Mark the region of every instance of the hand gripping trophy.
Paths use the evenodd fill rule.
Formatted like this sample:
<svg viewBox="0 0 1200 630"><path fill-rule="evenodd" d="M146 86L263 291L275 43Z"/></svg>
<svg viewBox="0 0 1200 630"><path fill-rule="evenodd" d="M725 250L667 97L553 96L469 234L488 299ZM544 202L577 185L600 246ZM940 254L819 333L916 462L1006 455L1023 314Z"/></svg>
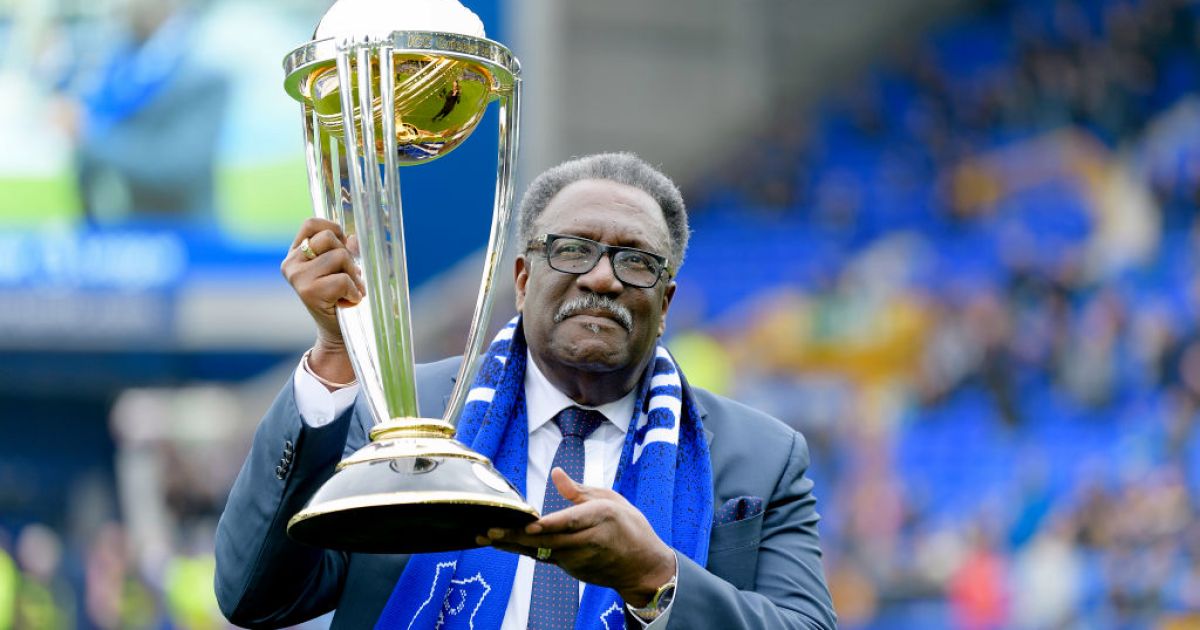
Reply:
<svg viewBox="0 0 1200 630"><path fill-rule="evenodd" d="M323 17L312 41L292 51L284 60L286 91L302 104L311 197L316 215L341 225L367 286L366 297L356 306L339 308L339 323L375 423L368 444L340 462L335 472L288 524L288 534L304 543L349 551L381 553L427 552L476 547L475 536L489 527L522 527L538 515L485 458L454 439L456 421L476 372L492 307L494 275L509 232L517 141L520 82L518 62L507 48L486 38L480 18L455 0L338 0ZM493 99L499 102L499 149L493 218L482 280L462 365L442 419L420 418L418 412L402 217L399 167L424 164L450 152L471 134Z"/></svg>

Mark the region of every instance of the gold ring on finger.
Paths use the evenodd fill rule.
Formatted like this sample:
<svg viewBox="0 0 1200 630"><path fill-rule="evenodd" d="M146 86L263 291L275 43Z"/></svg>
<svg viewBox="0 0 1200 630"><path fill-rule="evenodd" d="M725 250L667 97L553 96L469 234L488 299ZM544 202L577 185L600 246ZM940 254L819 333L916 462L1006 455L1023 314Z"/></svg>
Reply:
<svg viewBox="0 0 1200 630"><path fill-rule="evenodd" d="M298 247L298 248L307 260L312 260L316 258L317 254L311 247L309 239L306 237L301 242Z"/></svg>
<svg viewBox="0 0 1200 630"><path fill-rule="evenodd" d="M537 550L537 560L544 562L549 560L551 556L552 551L550 548L540 547Z"/></svg>

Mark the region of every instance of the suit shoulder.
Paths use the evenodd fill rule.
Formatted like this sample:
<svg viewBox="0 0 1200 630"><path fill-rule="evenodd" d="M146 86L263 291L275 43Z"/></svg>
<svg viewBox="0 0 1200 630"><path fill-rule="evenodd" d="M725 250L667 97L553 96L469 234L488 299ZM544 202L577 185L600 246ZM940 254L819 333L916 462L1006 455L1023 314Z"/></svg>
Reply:
<svg viewBox="0 0 1200 630"><path fill-rule="evenodd" d="M434 362L418 364L415 367L416 374L419 379L448 380L455 378L462 360L463 359L459 356L442 359Z"/></svg>
<svg viewBox="0 0 1200 630"><path fill-rule="evenodd" d="M785 444L790 444L794 437L804 438L798 431L780 420L764 412L732 399L696 387L692 389L696 400L706 413L705 427L724 438L730 433L752 436L757 441L783 440Z"/></svg>

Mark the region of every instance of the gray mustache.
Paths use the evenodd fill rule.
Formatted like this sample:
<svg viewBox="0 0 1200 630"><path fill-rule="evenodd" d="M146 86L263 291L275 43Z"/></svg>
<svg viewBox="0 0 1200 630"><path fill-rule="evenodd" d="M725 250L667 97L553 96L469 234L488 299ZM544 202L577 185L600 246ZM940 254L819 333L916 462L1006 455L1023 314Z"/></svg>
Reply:
<svg viewBox="0 0 1200 630"><path fill-rule="evenodd" d="M585 311L602 311L610 315L625 329L630 332L632 328L632 315L626 307L609 297L592 293L588 293L572 299L561 305L554 317L554 322L559 323L567 318Z"/></svg>

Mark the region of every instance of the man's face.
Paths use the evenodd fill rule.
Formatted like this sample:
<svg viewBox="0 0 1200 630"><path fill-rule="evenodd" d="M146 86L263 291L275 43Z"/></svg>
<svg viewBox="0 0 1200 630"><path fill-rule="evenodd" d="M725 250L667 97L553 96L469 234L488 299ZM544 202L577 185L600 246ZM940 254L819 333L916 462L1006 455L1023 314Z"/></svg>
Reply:
<svg viewBox="0 0 1200 630"><path fill-rule="evenodd" d="M615 276L610 257L605 254L591 271L578 275L559 272L549 267L543 250L535 249L518 258L516 265L517 310L523 314L524 333L532 354L544 365L563 365L588 371L605 372L640 367L652 352L657 338L664 332L666 315L676 286L665 274L654 287L642 288L623 285ZM565 187L550 202L536 222L533 236L549 233L582 237L610 245L633 247L666 256L670 253L668 229L657 202L641 189L605 180L582 180ZM601 308L590 308L562 317L563 306L589 294L610 299L628 311L631 324L627 329L611 311Z"/></svg>

